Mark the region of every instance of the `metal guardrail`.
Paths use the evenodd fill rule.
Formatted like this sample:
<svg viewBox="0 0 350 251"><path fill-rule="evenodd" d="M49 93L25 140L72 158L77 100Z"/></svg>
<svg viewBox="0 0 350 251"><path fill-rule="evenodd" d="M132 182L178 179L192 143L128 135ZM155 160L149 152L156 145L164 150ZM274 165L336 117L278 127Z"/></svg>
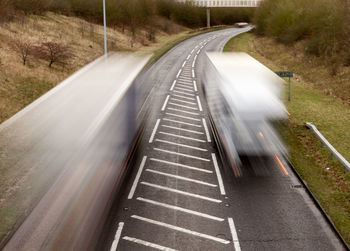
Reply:
<svg viewBox="0 0 350 251"><path fill-rule="evenodd" d="M313 130L316 135L327 148L331 151L331 155L332 157L334 156L343 164L344 168L344 172L349 171L350 171L350 163L334 148L328 141L318 130L316 126L310 122L306 122L306 127Z"/></svg>

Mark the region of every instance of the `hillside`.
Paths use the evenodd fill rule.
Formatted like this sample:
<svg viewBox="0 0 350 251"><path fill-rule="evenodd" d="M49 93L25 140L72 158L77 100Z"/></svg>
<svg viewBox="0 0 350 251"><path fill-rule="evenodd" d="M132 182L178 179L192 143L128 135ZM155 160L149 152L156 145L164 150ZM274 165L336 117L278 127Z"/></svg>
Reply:
<svg viewBox="0 0 350 251"><path fill-rule="evenodd" d="M8 118L56 85L80 68L103 54L103 26L88 22L80 18L48 12L42 15L19 15L11 21L0 23L0 123ZM127 26L123 31L122 27L108 28L108 51L143 51L152 52L183 34L187 29L164 18L156 17L151 38L147 29L138 29L134 36ZM63 48L63 56L49 68L49 62L36 52L47 42L54 42ZM23 48L31 47L31 52L23 65Z"/></svg>

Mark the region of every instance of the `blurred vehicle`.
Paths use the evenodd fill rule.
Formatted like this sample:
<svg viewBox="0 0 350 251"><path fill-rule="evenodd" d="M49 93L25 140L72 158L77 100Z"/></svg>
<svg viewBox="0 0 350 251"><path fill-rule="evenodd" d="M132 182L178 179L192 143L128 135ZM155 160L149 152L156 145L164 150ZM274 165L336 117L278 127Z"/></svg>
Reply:
<svg viewBox="0 0 350 251"><path fill-rule="evenodd" d="M252 57L244 53L207 53L207 59L205 72L203 82L203 86L210 113L211 121L221 154L225 156L231 166L239 166L241 162L240 160L242 156L271 156L274 154L285 153L285 148L273 128L272 123L274 121L283 119L287 117L287 112L283 104L279 98L283 80L278 77L275 73L271 71Z"/></svg>
<svg viewBox="0 0 350 251"><path fill-rule="evenodd" d="M249 24L246 22L237 22L236 24L235 22L235 27L239 28L243 28L248 26Z"/></svg>

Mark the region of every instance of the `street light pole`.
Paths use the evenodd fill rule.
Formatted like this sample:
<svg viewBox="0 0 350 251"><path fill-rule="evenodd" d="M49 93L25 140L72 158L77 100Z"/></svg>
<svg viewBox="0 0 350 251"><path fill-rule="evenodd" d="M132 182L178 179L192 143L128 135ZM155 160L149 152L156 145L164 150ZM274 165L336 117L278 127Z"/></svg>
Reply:
<svg viewBox="0 0 350 251"><path fill-rule="evenodd" d="M106 23L106 9L105 0L103 0L103 11L104 27L104 53L106 57L107 54L107 38Z"/></svg>

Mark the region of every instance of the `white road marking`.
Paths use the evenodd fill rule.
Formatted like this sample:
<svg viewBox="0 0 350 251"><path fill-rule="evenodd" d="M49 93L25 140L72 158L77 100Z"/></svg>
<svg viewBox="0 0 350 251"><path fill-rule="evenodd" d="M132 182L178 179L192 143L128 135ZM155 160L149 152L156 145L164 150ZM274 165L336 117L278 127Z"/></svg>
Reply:
<svg viewBox="0 0 350 251"><path fill-rule="evenodd" d="M192 68L196 67L195 66L195 59L192 63Z"/></svg>
<svg viewBox="0 0 350 251"><path fill-rule="evenodd" d="M194 59L194 63L197 59L198 55L195 55Z"/></svg>
<svg viewBox="0 0 350 251"><path fill-rule="evenodd" d="M161 151L167 153L181 156L191 158L200 160L208 162L210 162L210 160L208 159L195 156L181 153L177 152L170 151L157 148L154 148L154 150Z"/></svg>
<svg viewBox="0 0 350 251"><path fill-rule="evenodd" d="M116 251L119 241L121 234L124 224L124 222L119 222L117 230L113 241L112 245L110 249L110 251Z"/></svg>
<svg viewBox="0 0 350 251"><path fill-rule="evenodd" d="M194 89L196 92L198 91L196 81L195 80L193 81Z"/></svg>
<svg viewBox="0 0 350 251"><path fill-rule="evenodd" d="M192 49L191 54L194 52L194 49Z"/></svg>
<svg viewBox="0 0 350 251"><path fill-rule="evenodd" d="M213 202L217 203L221 203L222 201L220 200L208 197L196 194L187 192L180 190L171 188L164 186L159 185L150 183L148 182L143 182L142 180L141 184L151 187L152 187L163 190L175 193L181 194L187 196L196 198Z"/></svg>
<svg viewBox="0 0 350 251"><path fill-rule="evenodd" d="M201 135L205 133L197 131L185 129L177 127L165 125L161 125L164 127L165 127L178 130L189 132L197 134L201 134Z"/></svg>
<svg viewBox="0 0 350 251"><path fill-rule="evenodd" d="M171 113L167 113L165 114L169 115L182 118L195 121L200 121L200 119L193 118L185 116L175 114Z"/></svg>
<svg viewBox="0 0 350 251"><path fill-rule="evenodd" d="M177 74L176 78L178 78L182 71L182 69L180 69Z"/></svg>
<svg viewBox="0 0 350 251"><path fill-rule="evenodd" d="M146 241L132 237L126 236L125 236L121 239L129 241L142 245L153 248L158 250L167 251L177 251L177 250L166 247L156 244Z"/></svg>
<svg viewBox="0 0 350 251"><path fill-rule="evenodd" d="M192 80L184 80L180 79L179 78L178 83L188 85L192 85Z"/></svg>
<svg viewBox="0 0 350 251"><path fill-rule="evenodd" d="M198 48L199 45L197 45L196 44L195 49ZM200 44L201 44L201 43L200 42Z"/></svg>
<svg viewBox="0 0 350 251"><path fill-rule="evenodd" d="M191 166L178 163L172 162L167 161L154 158L150 158L151 162L152 161L163 163L165 164L177 166L192 170L198 171L206 173L214 173L210 170L208 170L201 168L199 168Z"/></svg>
<svg viewBox="0 0 350 251"><path fill-rule="evenodd" d="M179 86L183 88L187 88L189 90L193 91L193 85L185 83L178 83L177 86Z"/></svg>
<svg viewBox="0 0 350 251"><path fill-rule="evenodd" d="M166 118L163 118L163 120L174 122L178 123L192 126L197 127L203 127L201 125L189 123L175 120Z"/></svg>
<svg viewBox="0 0 350 251"><path fill-rule="evenodd" d="M175 103L171 102L169 102L169 105L172 105L185 108L188 109L194 110L198 110L198 108L192 107L187 106Z"/></svg>
<svg viewBox="0 0 350 251"><path fill-rule="evenodd" d="M132 199L137 186L137 184L141 175L143 169L147 159L147 156L144 156L141 163L138 171L134 181L131 189L128 196L128 199Z"/></svg>
<svg viewBox="0 0 350 251"><path fill-rule="evenodd" d="M158 127L160 122L160 119L157 119L156 123L151 135L150 140L149 138L149 143L152 143Z"/></svg>
<svg viewBox="0 0 350 251"><path fill-rule="evenodd" d="M170 89L171 92L174 88L176 83L176 80L174 80L172 85Z"/></svg>
<svg viewBox="0 0 350 251"><path fill-rule="evenodd" d="M179 78L179 80L180 80L187 81L185 80L191 81L192 79L189 73L188 77L186 76L182 76L182 74Z"/></svg>
<svg viewBox="0 0 350 251"><path fill-rule="evenodd" d="M164 140L158 139L154 140L160 142L161 142L173 145L175 145L183 147L190 148L195 150L204 151L209 151L206 149L201 148L188 145L177 143Z"/></svg>
<svg viewBox="0 0 350 251"><path fill-rule="evenodd" d="M199 110L202 111L203 111L202 107L199 96L196 96L198 104Z"/></svg>
<svg viewBox="0 0 350 251"><path fill-rule="evenodd" d="M164 111L169 100L170 96L171 95L167 95L167 96L161 109L161 111Z"/></svg>
<svg viewBox="0 0 350 251"><path fill-rule="evenodd" d="M188 137L176 134L168 133L164 132L160 132L158 133L166 135L180 138L194 141L201 142L205 142L204 140L196 139L197 138Z"/></svg>
<svg viewBox="0 0 350 251"><path fill-rule="evenodd" d="M217 177L219 185L221 195L225 195L226 194L225 191L222 178L218 165L216 157L217 156L213 153L212 152L212 157L214 165L215 170Z"/></svg>
<svg viewBox="0 0 350 251"><path fill-rule="evenodd" d="M136 219L150 223L156 225L160 226L177 231L191 235L218 242L224 244L229 244L230 242L230 241L220 238L197 232L187 229L176 226L158 221L157 221L139 216L135 215L132 215L131 217Z"/></svg>
<svg viewBox="0 0 350 251"><path fill-rule="evenodd" d="M195 92L193 90L181 87L177 87L176 85L175 89L183 91L189 93L187 92L192 93Z"/></svg>
<svg viewBox="0 0 350 251"><path fill-rule="evenodd" d="M173 92L174 92L186 95L191 96L195 97L194 96L196 95L188 93L182 91L178 91L174 90Z"/></svg>
<svg viewBox="0 0 350 251"><path fill-rule="evenodd" d="M188 104L196 105L196 103L182 100L175 98L171 98L171 100L173 100ZM185 96L176 95L174 94L173 96L184 98L190 99L193 100L195 99L184 97Z"/></svg>
<svg viewBox="0 0 350 251"><path fill-rule="evenodd" d="M193 68L192 71L192 77L195 78L195 73Z"/></svg>
<svg viewBox="0 0 350 251"><path fill-rule="evenodd" d="M184 67L187 62L186 59L183 63L182 67Z"/></svg>
<svg viewBox="0 0 350 251"><path fill-rule="evenodd" d="M191 56L190 54L189 54L186 59L188 60Z"/></svg>
<svg viewBox="0 0 350 251"><path fill-rule="evenodd" d="M164 203L159 202L152 200L140 197L138 197L137 200L138 200L166 208L175 210L186 213L214 220L222 222L224 219L219 217L213 216L208 214L202 213L192 210Z"/></svg>
<svg viewBox="0 0 350 251"><path fill-rule="evenodd" d="M198 113L190 112L179 109L168 107L168 110L170 110L184 113L192 115L197 115L197 116L201 115Z"/></svg>
<svg viewBox="0 0 350 251"><path fill-rule="evenodd" d="M202 181L185 177L183 176L176 175L162 172L150 169L146 169L146 171L161 175L173 178L180 180L182 180L195 183L212 187L217 187L217 185Z"/></svg>
<svg viewBox="0 0 350 251"><path fill-rule="evenodd" d="M198 55L200 53L201 49L199 49L196 54Z"/></svg>
<svg viewBox="0 0 350 251"><path fill-rule="evenodd" d="M232 236L232 241L234 244L235 251L241 251L240 245L238 237L234 223L234 222L232 218L228 218L228 220Z"/></svg>
<svg viewBox="0 0 350 251"><path fill-rule="evenodd" d="M202 119L203 124L206 134L208 143L209 142L211 142L211 140L209 132L206 121L203 117Z"/></svg>

